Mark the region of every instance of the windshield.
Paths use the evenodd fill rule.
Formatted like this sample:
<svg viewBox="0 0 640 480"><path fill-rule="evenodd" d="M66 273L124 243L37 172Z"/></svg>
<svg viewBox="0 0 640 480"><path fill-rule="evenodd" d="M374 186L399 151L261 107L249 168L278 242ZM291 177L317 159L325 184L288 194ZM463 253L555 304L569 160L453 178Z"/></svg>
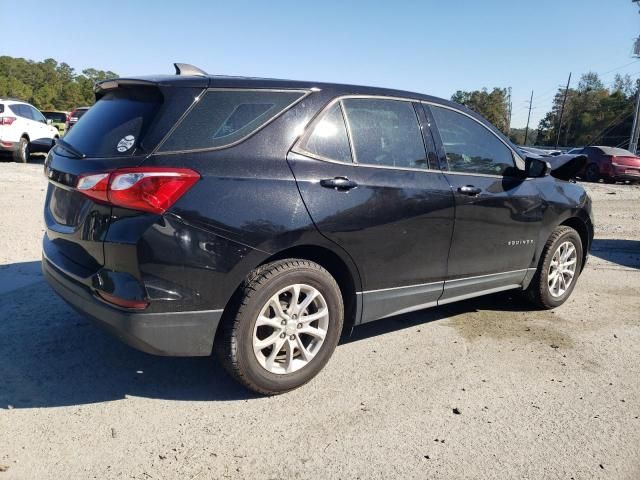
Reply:
<svg viewBox="0 0 640 480"><path fill-rule="evenodd" d="M123 88L108 93L101 98L92 108L83 112L76 112L77 116L83 116L64 138L66 142L85 155L93 157L120 157L133 155L138 147L162 103L162 96L156 88Z"/></svg>

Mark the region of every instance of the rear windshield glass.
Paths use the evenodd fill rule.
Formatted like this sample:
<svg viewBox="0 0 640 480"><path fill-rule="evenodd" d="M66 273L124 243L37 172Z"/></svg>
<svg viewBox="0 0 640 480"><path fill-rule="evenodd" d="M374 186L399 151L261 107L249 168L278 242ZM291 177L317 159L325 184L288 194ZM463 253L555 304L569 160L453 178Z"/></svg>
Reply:
<svg viewBox="0 0 640 480"><path fill-rule="evenodd" d="M79 118L83 116L88 110L89 109L76 109L73 114L74 117Z"/></svg>
<svg viewBox="0 0 640 480"><path fill-rule="evenodd" d="M66 120L66 114L65 114L61 112L42 112L45 117L45 118L50 119L54 122L60 122L64 123Z"/></svg>
<svg viewBox="0 0 640 480"><path fill-rule="evenodd" d="M83 112L76 112L77 116L82 115L82 119L64 136L64 141L68 143L87 156L111 157L128 156L133 155L153 120L162 102L162 97L156 88L138 88L134 89L124 88L107 93L91 108Z"/></svg>
<svg viewBox="0 0 640 480"><path fill-rule="evenodd" d="M285 110L305 94L300 91L275 91L221 90L207 92L161 147L160 151L174 151L225 147L243 139L256 131Z"/></svg>

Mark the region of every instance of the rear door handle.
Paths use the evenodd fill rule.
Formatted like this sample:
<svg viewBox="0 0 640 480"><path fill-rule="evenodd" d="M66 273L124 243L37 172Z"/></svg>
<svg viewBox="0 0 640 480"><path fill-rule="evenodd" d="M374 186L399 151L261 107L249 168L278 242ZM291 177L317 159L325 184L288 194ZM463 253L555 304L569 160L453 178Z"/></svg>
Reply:
<svg viewBox="0 0 640 480"><path fill-rule="evenodd" d="M482 190L481 188L473 186L474 185L467 185L465 186L461 186L458 188L458 192L465 195L474 196L480 194Z"/></svg>
<svg viewBox="0 0 640 480"><path fill-rule="evenodd" d="M346 191L357 187L357 182L350 180L346 177L336 177L331 179L324 179L320 180L320 186L327 188L332 188L336 190L342 191Z"/></svg>

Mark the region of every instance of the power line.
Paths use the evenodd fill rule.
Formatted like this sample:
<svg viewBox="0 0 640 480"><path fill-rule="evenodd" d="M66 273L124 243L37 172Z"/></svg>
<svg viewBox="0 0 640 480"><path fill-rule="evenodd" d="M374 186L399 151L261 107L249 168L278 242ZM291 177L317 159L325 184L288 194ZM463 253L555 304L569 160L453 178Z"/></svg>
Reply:
<svg viewBox="0 0 640 480"><path fill-rule="evenodd" d="M615 128L622 124L628 118L635 112L632 111L625 114L624 110L620 115L619 115L611 122L609 124L603 131L592 139L589 143L589 145L593 145L597 141L604 137L608 133Z"/></svg>

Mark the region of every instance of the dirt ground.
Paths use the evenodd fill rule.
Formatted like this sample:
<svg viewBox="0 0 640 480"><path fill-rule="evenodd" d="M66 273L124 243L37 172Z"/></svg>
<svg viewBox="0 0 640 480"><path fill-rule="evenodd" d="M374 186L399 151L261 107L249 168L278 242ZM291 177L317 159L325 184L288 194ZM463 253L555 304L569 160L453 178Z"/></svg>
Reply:
<svg viewBox="0 0 640 480"><path fill-rule="evenodd" d="M40 244L43 231L42 208L46 185L41 165L0 164L0 479L111 479L327 478L628 479L640 479L640 187L624 185L587 185L594 201L597 229L592 255L571 299L553 312L533 312L509 294L501 294L397 317L358 328L352 337L342 342L325 370L311 384L288 394L271 398L256 397L234 383L212 359L159 358L136 352L95 327L56 298L40 276Z"/></svg>

